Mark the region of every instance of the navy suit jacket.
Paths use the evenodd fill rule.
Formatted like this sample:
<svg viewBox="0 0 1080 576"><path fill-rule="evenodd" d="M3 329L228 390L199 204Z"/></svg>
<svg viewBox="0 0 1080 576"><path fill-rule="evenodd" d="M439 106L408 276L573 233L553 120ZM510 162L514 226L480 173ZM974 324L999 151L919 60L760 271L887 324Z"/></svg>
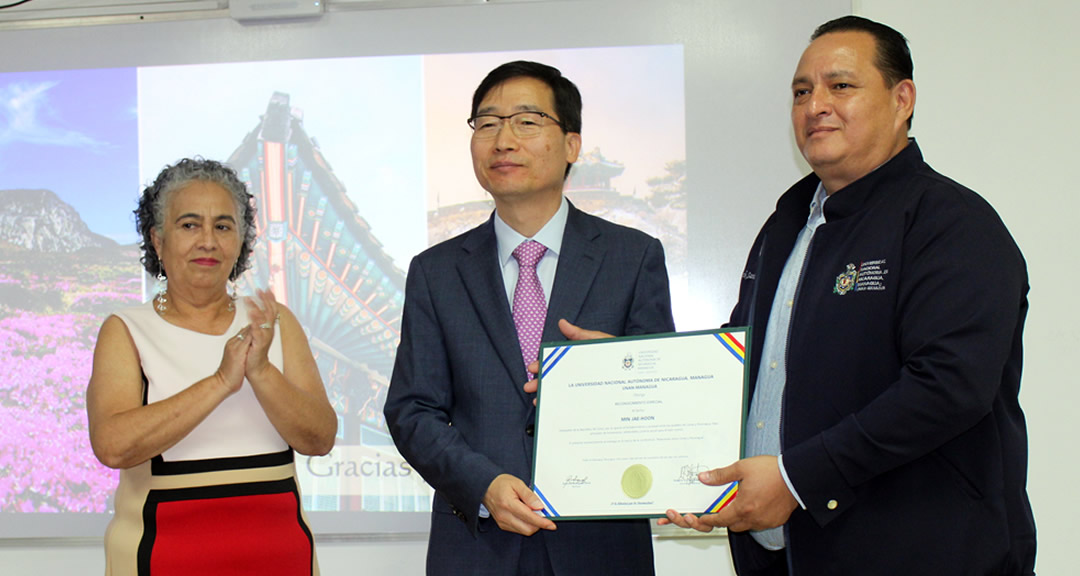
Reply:
<svg viewBox="0 0 1080 576"><path fill-rule="evenodd" d="M523 536L500 530L492 518L477 518L482 499L494 477L507 472L531 485L535 407L522 388L527 378L499 264L493 217L481 226L426 250L413 259L408 272L401 338L385 408L388 425L398 450L435 490L428 555L428 574L516 574ZM571 205L545 322L543 341L564 341L556 323L563 318L581 327L621 335L669 332L674 330L663 249L658 239L586 214ZM541 531L530 538L543 538L556 574L654 574L651 535L647 520L562 522L554 532Z"/></svg>

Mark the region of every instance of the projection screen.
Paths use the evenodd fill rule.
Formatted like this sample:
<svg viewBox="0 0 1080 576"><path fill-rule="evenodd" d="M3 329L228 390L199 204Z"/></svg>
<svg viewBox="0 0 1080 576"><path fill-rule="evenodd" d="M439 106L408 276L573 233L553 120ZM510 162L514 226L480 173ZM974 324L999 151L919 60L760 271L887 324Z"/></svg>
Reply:
<svg viewBox="0 0 1080 576"><path fill-rule="evenodd" d="M167 164L191 155L226 161L236 168L256 198L258 235L253 268L235 284L239 295L268 287L297 314L308 336L339 423L336 449L326 457L297 457L305 508L318 534L424 531L432 491L394 448L381 414L399 332L405 271L413 254L485 221L494 206L471 172L467 119L472 91L490 68L521 58L553 64L578 85L584 97L582 154L567 183L567 195L579 208L659 237L665 246L679 330L713 328L725 321L748 244L779 193L802 173L787 125L790 74L813 26L847 9L847 2L750 6L732 2L540 2L479 6L327 13L317 21L241 25L225 19L10 31L0 35L0 365L0 537L99 536L109 517L117 474L96 462L87 439L84 393L98 326L112 311L153 297L156 282L142 272L132 212L139 192ZM36 52L19 52L28 43L42 48Z"/></svg>

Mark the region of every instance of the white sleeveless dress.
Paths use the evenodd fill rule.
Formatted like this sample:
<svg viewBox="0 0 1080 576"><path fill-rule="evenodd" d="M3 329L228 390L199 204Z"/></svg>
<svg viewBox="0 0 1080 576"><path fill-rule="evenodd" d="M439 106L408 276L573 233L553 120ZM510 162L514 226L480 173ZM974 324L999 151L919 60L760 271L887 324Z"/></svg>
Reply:
<svg viewBox="0 0 1080 576"><path fill-rule="evenodd" d="M302 508L292 450L278 434L258 402L246 379L242 389L228 398L182 440L152 460L122 471L115 499L115 514L105 534L106 576L156 576L205 574L238 575L318 575L318 567L312 535ZM144 405L168 398L218 370L226 341L249 323L243 301L238 299L233 323L223 336L206 335L172 325L157 315L152 301L115 313L125 323L138 352L144 378ZM268 357L280 370L284 363L278 326Z"/></svg>

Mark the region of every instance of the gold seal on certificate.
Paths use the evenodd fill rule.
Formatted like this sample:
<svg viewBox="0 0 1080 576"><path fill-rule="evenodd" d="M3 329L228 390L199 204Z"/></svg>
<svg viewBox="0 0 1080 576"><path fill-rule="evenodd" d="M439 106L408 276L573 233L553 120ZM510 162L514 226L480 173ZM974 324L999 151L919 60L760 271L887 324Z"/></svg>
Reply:
<svg viewBox="0 0 1080 576"><path fill-rule="evenodd" d="M652 474L648 467L641 464L634 464L627 468L624 472L621 479L621 487L625 495L636 500L645 496L652 486Z"/></svg>
<svg viewBox="0 0 1080 576"><path fill-rule="evenodd" d="M542 345L533 470L533 489L544 503L543 514L557 520L591 519L613 517L662 517L667 509L702 513L718 511L735 496L737 484L715 487L703 485L696 476L701 472L729 464L740 457L745 405L747 328L546 344Z"/></svg>

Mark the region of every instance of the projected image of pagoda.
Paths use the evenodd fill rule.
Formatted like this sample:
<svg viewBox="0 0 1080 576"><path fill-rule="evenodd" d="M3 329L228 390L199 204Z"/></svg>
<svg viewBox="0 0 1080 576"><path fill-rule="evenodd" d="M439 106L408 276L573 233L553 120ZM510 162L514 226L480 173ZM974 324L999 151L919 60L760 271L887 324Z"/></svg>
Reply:
<svg viewBox="0 0 1080 576"><path fill-rule="evenodd" d="M288 305L305 329L330 398L339 418L339 445L382 445L390 442L383 423L382 410L399 335L404 291L404 273L395 265L349 197L318 146L304 130L302 112L291 107L288 94L274 93L262 119L228 160L248 186L257 203L256 225L258 232L252 267L237 283L239 294L253 293L256 287L270 288L278 300Z"/></svg>

